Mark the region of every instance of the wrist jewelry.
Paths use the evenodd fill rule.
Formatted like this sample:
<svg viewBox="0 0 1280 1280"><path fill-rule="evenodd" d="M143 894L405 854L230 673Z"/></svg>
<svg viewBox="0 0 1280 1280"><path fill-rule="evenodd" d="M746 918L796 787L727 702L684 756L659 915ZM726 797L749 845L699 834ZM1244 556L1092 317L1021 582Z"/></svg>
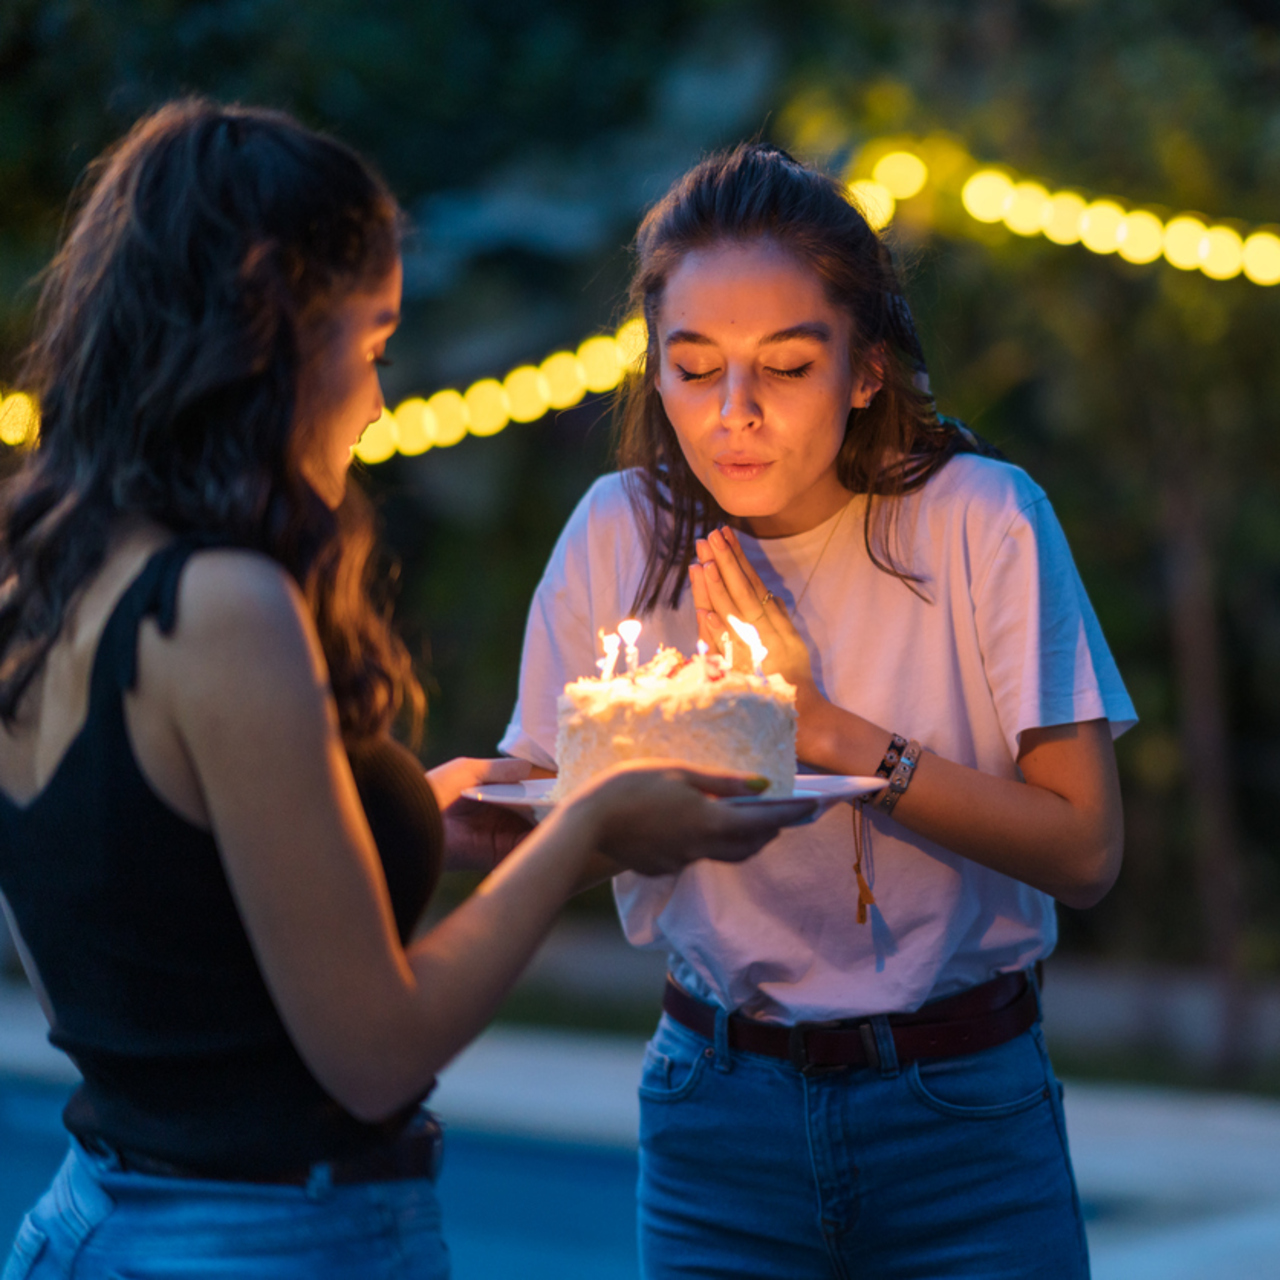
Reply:
<svg viewBox="0 0 1280 1280"><path fill-rule="evenodd" d="M888 748L875 772L876 776L887 779L891 777L901 757L902 753L908 746L908 740L894 733Z"/></svg>
<svg viewBox="0 0 1280 1280"><path fill-rule="evenodd" d="M912 740L902 753L893 771L888 785L875 800L874 807L887 815L892 813L899 800L910 784L922 750L920 742Z"/></svg>

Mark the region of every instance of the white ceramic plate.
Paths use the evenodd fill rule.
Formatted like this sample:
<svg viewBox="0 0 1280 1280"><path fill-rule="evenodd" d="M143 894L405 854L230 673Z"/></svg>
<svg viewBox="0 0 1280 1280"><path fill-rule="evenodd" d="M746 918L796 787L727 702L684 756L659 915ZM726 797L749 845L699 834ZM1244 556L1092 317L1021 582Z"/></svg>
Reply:
<svg viewBox="0 0 1280 1280"><path fill-rule="evenodd" d="M815 811L800 822L811 821L834 804L874 793L887 785L886 780L877 777L801 774L796 777L795 790L791 796L741 796L725 798L725 804L770 807L784 805L796 799L813 799L818 802ZM538 779L508 784L489 784L464 790L462 794L469 799L532 813L537 818L543 817L553 809L556 802L549 798L556 779Z"/></svg>

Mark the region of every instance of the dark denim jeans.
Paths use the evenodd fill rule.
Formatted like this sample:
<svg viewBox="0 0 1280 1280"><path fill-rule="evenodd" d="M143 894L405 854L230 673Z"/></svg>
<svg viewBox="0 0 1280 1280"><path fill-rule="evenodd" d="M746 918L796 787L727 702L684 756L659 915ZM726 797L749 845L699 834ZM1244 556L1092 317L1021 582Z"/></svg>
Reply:
<svg viewBox="0 0 1280 1280"><path fill-rule="evenodd" d="M156 1177L115 1169L113 1159L91 1155L73 1141L67 1158L45 1195L24 1219L1 1280L177 1280L445 1280L449 1272L434 1184L422 1178L334 1187L327 1185L321 1165L308 1188Z"/></svg>
<svg viewBox="0 0 1280 1280"><path fill-rule="evenodd" d="M875 1020L882 1067L805 1076L786 1061L728 1050L722 1014L715 1045L664 1016L646 1054L641 1087L639 1230L642 1275L648 1280L721 1277L799 1280L938 1280L944 1278L1080 1280L1090 1272L1082 1218L1069 1157L1059 1085L1051 1070L1039 1025L1004 1045L972 1055L898 1065L884 1018Z"/></svg>

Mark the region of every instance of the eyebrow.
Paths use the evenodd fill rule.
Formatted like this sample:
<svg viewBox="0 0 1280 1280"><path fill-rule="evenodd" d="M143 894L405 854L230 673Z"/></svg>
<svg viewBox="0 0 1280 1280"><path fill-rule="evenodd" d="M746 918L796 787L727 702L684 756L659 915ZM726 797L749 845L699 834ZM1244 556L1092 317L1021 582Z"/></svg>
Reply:
<svg viewBox="0 0 1280 1280"><path fill-rule="evenodd" d="M762 338L757 346L762 347L798 339L805 339L826 343L831 341L831 330L827 324L820 322L806 322L777 331ZM686 329L678 329L670 332L665 339L668 345L681 344L707 346L715 345L712 339L695 331Z"/></svg>

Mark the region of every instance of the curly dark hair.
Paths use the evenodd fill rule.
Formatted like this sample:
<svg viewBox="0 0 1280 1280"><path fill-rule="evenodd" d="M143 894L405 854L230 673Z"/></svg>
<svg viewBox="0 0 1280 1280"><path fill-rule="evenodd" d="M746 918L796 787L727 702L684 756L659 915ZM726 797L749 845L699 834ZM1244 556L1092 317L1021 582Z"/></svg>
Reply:
<svg viewBox="0 0 1280 1280"><path fill-rule="evenodd" d="M649 342L642 366L624 385L616 435L616 457L646 538L647 562L632 610L647 613L663 603L678 606L697 537L729 518L688 466L655 385L659 359L657 318L666 281L688 252L713 245L768 238L789 251L818 274L832 302L852 320L851 359L855 372L873 366L883 385L867 408L851 410L836 465L839 482L852 493L868 494L863 537L874 564L913 587L917 580L892 551L895 498L919 488L957 452L995 453L959 422L939 416L927 387L925 359L890 251L843 186L773 146L753 142L705 159L678 181L644 218L636 238L637 265L629 293L630 306L646 320Z"/></svg>
<svg viewBox="0 0 1280 1280"><path fill-rule="evenodd" d="M299 583L317 623L345 738L353 743L384 730L407 702L419 724L424 700L406 651L390 627L386 606L370 598L373 513L353 485L338 510L328 507L300 470L303 429L295 421L300 336L354 290L377 284L392 269L399 251L403 215L385 183L348 147L277 112L189 98L167 104L141 120L87 171L59 251L44 275L33 340L25 355L19 383L39 400L39 440L0 493L0 718L12 724L24 693L54 642L77 592L102 564L113 528L123 516L144 516L177 533L260 551L278 561Z"/></svg>

